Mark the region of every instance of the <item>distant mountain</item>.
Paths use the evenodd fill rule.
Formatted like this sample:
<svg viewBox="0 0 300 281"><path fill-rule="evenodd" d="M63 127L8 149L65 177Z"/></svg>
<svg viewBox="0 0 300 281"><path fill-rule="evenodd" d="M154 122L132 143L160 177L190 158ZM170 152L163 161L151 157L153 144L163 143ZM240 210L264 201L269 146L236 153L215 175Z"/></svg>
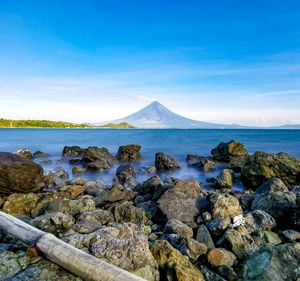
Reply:
<svg viewBox="0 0 300 281"><path fill-rule="evenodd" d="M99 126L99 127L108 128L118 128L122 129L127 128L135 128L135 127L128 123L124 122L120 123L110 123Z"/></svg>
<svg viewBox="0 0 300 281"><path fill-rule="evenodd" d="M275 126L270 127L270 129L300 129L300 124L285 124L287 125Z"/></svg>
<svg viewBox="0 0 300 281"><path fill-rule="evenodd" d="M144 108L135 113L121 119L116 120L109 122L114 124L119 123L128 123L132 125L137 128L174 128L187 129L194 128L215 129L226 128L224 129L250 128L244 126L234 125L236 124L231 125L217 124L199 121L187 118L177 114L171 111L160 103L156 101L150 104Z"/></svg>

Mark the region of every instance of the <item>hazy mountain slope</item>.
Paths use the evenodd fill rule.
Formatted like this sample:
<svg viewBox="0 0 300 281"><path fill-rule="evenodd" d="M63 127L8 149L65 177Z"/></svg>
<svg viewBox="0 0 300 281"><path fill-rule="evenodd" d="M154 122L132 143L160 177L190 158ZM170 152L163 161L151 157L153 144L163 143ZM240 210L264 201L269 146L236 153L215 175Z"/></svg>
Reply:
<svg viewBox="0 0 300 281"><path fill-rule="evenodd" d="M242 126L236 125L227 125L210 123L193 120L179 115L171 111L160 103L156 101L135 113L121 119L110 121L113 123L117 123L126 122L138 128L243 128Z"/></svg>

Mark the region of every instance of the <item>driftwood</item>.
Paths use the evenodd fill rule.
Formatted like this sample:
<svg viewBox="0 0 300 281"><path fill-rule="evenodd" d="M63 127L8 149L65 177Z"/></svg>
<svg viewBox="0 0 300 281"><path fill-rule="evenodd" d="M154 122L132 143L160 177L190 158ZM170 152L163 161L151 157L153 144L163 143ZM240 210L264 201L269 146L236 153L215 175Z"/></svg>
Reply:
<svg viewBox="0 0 300 281"><path fill-rule="evenodd" d="M10 215L0 211L0 229L24 242L29 245L35 245L45 256L48 259L85 280L96 281L145 281L145 280L131 273L106 262L84 252L64 242L53 235L39 230L16 218Z"/></svg>

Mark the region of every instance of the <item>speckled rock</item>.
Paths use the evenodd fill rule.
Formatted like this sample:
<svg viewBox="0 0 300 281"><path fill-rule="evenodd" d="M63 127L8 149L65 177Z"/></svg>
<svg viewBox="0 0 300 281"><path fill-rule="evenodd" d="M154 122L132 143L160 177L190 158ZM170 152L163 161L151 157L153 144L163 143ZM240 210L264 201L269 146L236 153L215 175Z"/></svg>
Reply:
<svg viewBox="0 0 300 281"><path fill-rule="evenodd" d="M132 145L119 146L118 152L116 156L117 157L119 161L125 162L136 161L141 159L142 158L140 152L141 146L132 144Z"/></svg>
<svg viewBox="0 0 300 281"><path fill-rule="evenodd" d="M223 142L219 143L219 145L210 151L213 157L213 159L220 161L228 162L229 161L233 158L241 156L247 156L248 152L244 146L244 145L240 143L233 140L231 140L231 141L227 143Z"/></svg>

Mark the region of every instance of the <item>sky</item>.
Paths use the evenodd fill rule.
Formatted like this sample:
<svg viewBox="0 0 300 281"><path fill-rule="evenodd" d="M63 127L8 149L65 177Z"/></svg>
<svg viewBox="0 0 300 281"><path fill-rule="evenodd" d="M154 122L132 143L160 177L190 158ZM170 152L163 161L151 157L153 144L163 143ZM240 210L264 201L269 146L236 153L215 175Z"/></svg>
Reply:
<svg viewBox="0 0 300 281"><path fill-rule="evenodd" d="M249 1L231 0L179 0L75 0L53 0L49 1L31 0L0 0L0 118L64 120L74 122L98 122L118 119L136 111L156 100L177 113L197 120L227 124L258 125L265 126L287 124L300 124L300 0L253 0Z"/></svg>

